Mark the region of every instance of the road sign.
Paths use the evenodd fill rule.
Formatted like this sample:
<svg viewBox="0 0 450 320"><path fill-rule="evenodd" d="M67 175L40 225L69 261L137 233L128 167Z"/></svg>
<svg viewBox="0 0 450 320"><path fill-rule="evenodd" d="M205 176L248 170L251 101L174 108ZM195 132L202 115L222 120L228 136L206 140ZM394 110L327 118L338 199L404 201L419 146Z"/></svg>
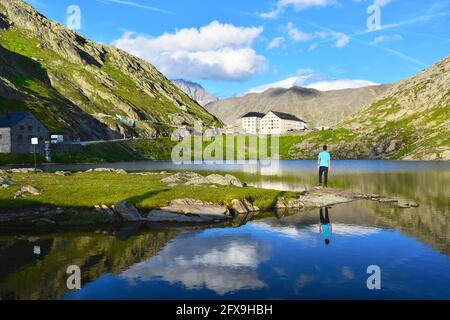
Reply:
<svg viewBox="0 0 450 320"><path fill-rule="evenodd" d="M31 144L34 145L38 145L38 138L36 137L31 139Z"/></svg>

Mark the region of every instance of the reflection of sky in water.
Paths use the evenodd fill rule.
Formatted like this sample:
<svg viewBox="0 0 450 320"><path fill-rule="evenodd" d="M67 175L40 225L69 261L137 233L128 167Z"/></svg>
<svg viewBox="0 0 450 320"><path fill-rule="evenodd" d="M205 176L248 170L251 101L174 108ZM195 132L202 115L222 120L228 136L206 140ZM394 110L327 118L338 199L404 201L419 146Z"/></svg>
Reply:
<svg viewBox="0 0 450 320"><path fill-rule="evenodd" d="M346 210L334 210L331 214L334 231L330 246L325 244L319 233L318 222L318 211L280 219L271 218L253 222L239 228L219 228L183 233L171 241L155 256L133 266L119 275L106 275L86 286L81 291L64 297L71 299L117 298L122 299L212 299L216 298L257 299L328 299L361 298L365 299L414 298L450 298L448 288L450 284L450 259L412 238L404 236L398 231L380 228L369 219L362 226L354 223L365 212L356 210L355 215ZM369 291L366 286L367 275L366 270L369 265L379 265L382 271L382 291Z"/></svg>
<svg viewBox="0 0 450 320"><path fill-rule="evenodd" d="M159 278L172 284L181 283L188 289L200 289L204 287L209 289L220 295L238 290L249 289L256 289L264 287L265 283L258 278L257 269L261 262L268 260L270 254L266 243L253 238L249 235L243 234L232 237L223 236L211 237L204 237L195 233L188 233L179 237L174 241L170 243L155 257L144 262L137 264L120 275L131 282L137 281L147 281L155 278Z"/></svg>

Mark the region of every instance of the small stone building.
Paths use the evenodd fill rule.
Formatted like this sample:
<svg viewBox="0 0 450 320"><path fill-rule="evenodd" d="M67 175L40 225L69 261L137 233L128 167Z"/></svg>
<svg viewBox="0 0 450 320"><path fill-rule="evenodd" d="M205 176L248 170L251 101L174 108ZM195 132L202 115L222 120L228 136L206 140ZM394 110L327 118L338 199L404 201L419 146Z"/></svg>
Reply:
<svg viewBox="0 0 450 320"><path fill-rule="evenodd" d="M39 145L36 146L36 151L42 154L44 153L45 141L49 139L49 131L31 112L11 112L0 118L0 153L10 153L19 154L32 153L34 149L31 143L31 139L35 137L39 138Z"/></svg>

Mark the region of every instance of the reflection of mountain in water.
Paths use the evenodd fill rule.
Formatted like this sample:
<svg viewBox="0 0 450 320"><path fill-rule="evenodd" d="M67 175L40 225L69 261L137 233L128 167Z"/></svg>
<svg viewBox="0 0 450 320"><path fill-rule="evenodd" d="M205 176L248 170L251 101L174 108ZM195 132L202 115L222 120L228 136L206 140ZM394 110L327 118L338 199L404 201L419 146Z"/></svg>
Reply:
<svg viewBox="0 0 450 320"><path fill-rule="evenodd" d="M140 281L148 281L158 278L162 279L172 284L180 283L189 289L199 289L206 288L220 295L247 289L259 289L267 285L259 279L257 271L259 265L270 258L270 251L263 242L245 234L238 234L234 236L218 236L210 237L206 236L198 237L196 233L187 233L178 237L168 244L158 255L138 264L122 273L122 277L127 279L131 282Z"/></svg>
<svg viewBox="0 0 450 320"><path fill-rule="evenodd" d="M73 265L81 266L82 274L82 285L95 280L105 273L117 274L142 260L155 255L177 232L175 231L152 231L144 234L133 236L124 241L112 235L96 234L59 234L33 238L17 237L0 238L0 260L2 265L0 275L0 299L53 299L61 296L68 291L66 285L67 276L66 271L68 266ZM41 255L35 255L32 248L38 243L41 247Z"/></svg>
<svg viewBox="0 0 450 320"><path fill-rule="evenodd" d="M422 203L421 207L416 209L402 209L392 206L375 202L363 201L353 203L335 206L330 212L331 217L337 218L333 221L336 233L345 233L349 235L360 235L366 232L376 232L378 228L391 228L396 229L408 236L414 237L419 241L427 244L443 254L450 256L450 217L448 211L444 210L439 210L431 203ZM278 232L294 237L305 236L309 228L316 228L313 230L317 232L318 214L314 211L310 212L306 212L286 217L280 220L274 218L266 219L261 222L257 221L257 225L262 228L267 227Z"/></svg>

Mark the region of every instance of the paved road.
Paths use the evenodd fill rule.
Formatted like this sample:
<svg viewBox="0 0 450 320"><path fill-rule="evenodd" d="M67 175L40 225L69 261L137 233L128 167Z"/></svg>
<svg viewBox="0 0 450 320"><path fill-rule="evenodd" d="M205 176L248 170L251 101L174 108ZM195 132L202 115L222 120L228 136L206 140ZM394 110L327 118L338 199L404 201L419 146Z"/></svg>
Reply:
<svg viewBox="0 0 450 320"><path fill-rule="evenodd" d="M84 146L94 144L104 143L109 142L114 142L127 141L136 140L140 140L143 138L128 138L126 139L117 139L105 140L87 141L83 141L79 143Z"/></svg>

